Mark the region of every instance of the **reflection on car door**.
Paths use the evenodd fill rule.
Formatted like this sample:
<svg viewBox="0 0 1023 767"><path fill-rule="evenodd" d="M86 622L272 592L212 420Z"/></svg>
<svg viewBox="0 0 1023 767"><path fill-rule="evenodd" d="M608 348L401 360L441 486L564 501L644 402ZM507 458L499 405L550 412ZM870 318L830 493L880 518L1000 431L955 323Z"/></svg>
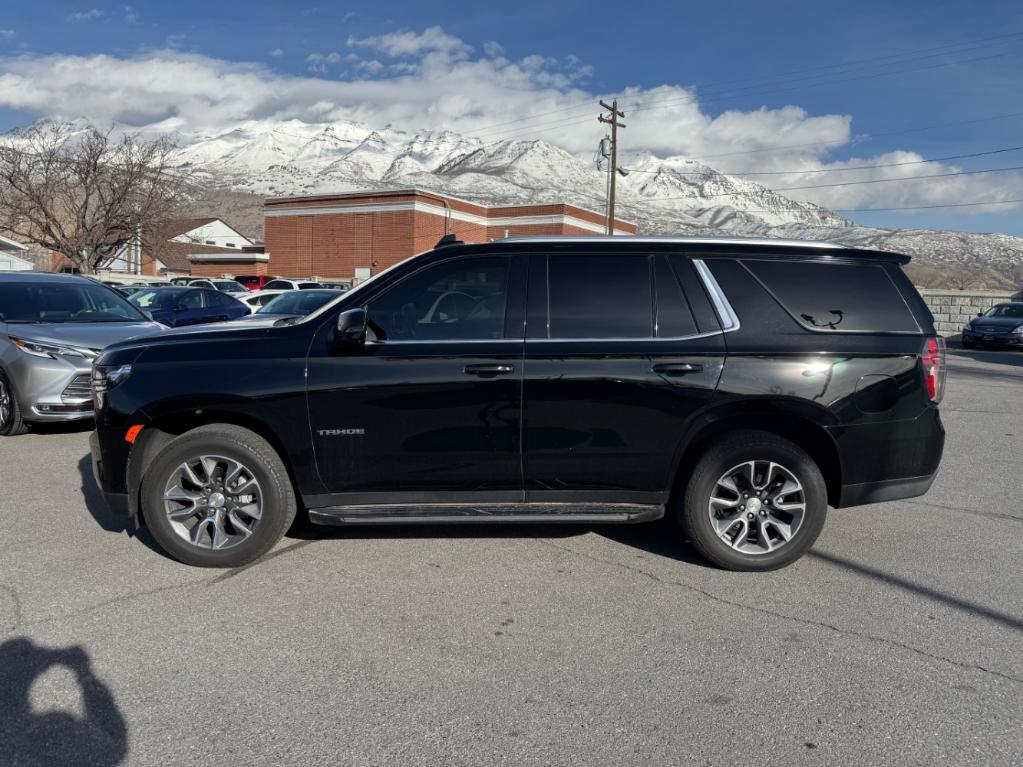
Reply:
<svg viewBox="0 0 1023 767"><path fill-rule="evenodd" d="M369 339L363 348L341 353L331 347L334 319L319 330L308 359L308 403L317 467L333 503L383 502L411 492L421 502L521 501L520 431L525 261L505 255L456 257L425 266L368 301Z"/></svg>
<svg viewBox="0 0 1023 767"><path fill-rule="evenodd" d="M580 502L613 499L625 503L663 503L685 420L713 398L725 355L719 323L688 261L678 275L664 255L609 254L537 256L531 257L524 380L523 451L524 481L528 501Z"/></svg>

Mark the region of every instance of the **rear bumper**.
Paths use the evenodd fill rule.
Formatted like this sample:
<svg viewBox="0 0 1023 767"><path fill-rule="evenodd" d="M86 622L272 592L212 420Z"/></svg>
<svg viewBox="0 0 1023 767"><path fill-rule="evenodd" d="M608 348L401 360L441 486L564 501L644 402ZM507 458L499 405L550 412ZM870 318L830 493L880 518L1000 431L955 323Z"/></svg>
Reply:
<svg viewBox="0 0 1023 767"><path fill-rule="evenodd" d="M848 485L842 486L840 497L836 507L841 508L916 497L926 494L936 478L937 472L928 475L908 478Z"/></svg>
<svg viewBox="0 0 1023 767"><path fill-rule="evenodd" d="M910 420L869 422L850 426L829 428L839 452L842 481L837 498L831 497L832 505L838 508L915 497L927 492L935 479L943 452L945 433L937 407L929 407L918 417Z"/></svg>

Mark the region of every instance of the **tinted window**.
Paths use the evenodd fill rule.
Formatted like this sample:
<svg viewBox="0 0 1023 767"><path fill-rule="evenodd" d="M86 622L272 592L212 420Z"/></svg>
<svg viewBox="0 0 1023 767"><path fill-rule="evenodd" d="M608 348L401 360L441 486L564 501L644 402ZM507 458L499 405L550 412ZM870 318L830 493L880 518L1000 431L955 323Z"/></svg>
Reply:
<svg viewBox="0 0 1023 767"><path fill-rule="evenodd" d="M655 263L655 271L656 299L655 303L656 319L656 333L658 337L666 338L690 336L698 332L692 312L676 276L665 257L657 256Z"/></svg>
<svg viewBox="0 0 1023 767"><path fill-rule="evenodd" d="M298 288L302 290L314 289L318 289L322 287L321 283L313 282L298 282Z"/></svg>
<svg viewBox="0 0 1023 767"><path fill-rule="evenodd" d="M263 288L267 290L276 289L288 290L293 289L293 285L286 281L278 280L274 280L267 283Z"/></svg>
<svg viewBox="0 0 1023 767"><path fill-rule="evenodd" d="M10 283L0 284L0 318L7 322L44 323L76 322L80 323L105 322L143 321L144 317L116 290L88 281L73 283Z"/></svg>
<svg viewBox="0 0 1023 767"><path fill-rule="evenodd" d="M1019 304L1002 304L994 306L985 313L985 316L990 317L1019 318L1023 319L1023 303Z"/></svg>
<svg viewBox="0 0 1023 767"><path fill-rule="evenodd" d="M851 265L787 261L751 261L742 262L774 295L788 311L804 326L818 330L858 331L865 332L891 331L916 332L920 330L904 300L882 266L873 264Z"/></svg>
<svg viewBox="0 0 1023 767"><path fill-rule="evenodd" d="M291 291L274 297L258 311L268 313L293 314L307 314L317 309L338 295L336 291Z"/></svg>
<svg viewBox="0 0 1023 767"><path fill-rule="evenodd" d="M193 309L202 308L203 304L203 290L190 290L181 295L177 303L184 308Z"/></svg>
<svg viewBox="0 0 1023 767"><path fill-rule="evenodd" d="M372 331L386 340L477 340L503 338L508 277L508 263L506 258L458 259L429 267L407 278L369 304L369 317Z"/></svg>
<svg viewBox="0 0 1023 767"><path fill-rule="evenodd" d="M179 296L186 291L169 289L156 289L158 290L141 291L131 296L130 301L135 304L143 308L170 308L175 305Z"/></svg>
<svg viewBox="0 0 1023 767"><path fill-rule="evenodd" d="M245 289L244 286L237 282L232 280L227 280L223 281L218 281L213 284L217 290L229 292L238 292Z"/></svg>
<svg viewBox="0 0 1023 767"><path fill-rule="evenodd" d="M549 337L557 338L647 338L652 336L651 290L649 260L643 256L566 256L548 257L549 299Z"/></svg>
<svg viewBox="0 0 1023 767"><path fill-rule="evenodd" d="M206 293L206 302L208 306L214 306L218 307L233 306L236 302L232 297L223 293L211 293Z"/></svg>

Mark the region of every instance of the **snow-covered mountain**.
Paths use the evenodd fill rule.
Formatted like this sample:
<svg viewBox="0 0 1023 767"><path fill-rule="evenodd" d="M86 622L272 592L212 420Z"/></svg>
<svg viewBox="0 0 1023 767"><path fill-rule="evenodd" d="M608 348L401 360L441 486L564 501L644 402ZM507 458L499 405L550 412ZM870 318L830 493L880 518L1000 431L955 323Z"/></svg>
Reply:
<svg viewBox="0 0 1023 767"><path fill-rule="evenodd" d="M262 195L294 195L391 188L417 187L490 204L536 203L562 201L601 211L605 201L606 173L597 169L591 159L576 156L541 140L511 140L491 142L446 131L407 132L388 126L377 129L351 122L313 124L290 120L246 122L216 135L179 135L179 162L220 185ZM758 183L717 172L712 167L684 157L659 158L649 154L623 154L620 163L629 173L618 179L618 216L637 223L642 233L724 234L828 240L864 247L895 250L912 254L918 262L973 265L997 268L1004 273L1023 262L1023 239L1004 235L914 229L894 230L861 227L820 206L791 199ZM3 138L17 142L16 130Z"/></svg>

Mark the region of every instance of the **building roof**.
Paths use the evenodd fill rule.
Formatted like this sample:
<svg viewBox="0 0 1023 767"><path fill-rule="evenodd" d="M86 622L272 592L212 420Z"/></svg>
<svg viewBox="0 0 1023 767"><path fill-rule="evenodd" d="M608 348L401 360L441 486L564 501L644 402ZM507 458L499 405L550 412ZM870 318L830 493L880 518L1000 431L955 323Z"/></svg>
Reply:
<svg viewBox="0 0 1023 767"><path fill-rule="evenodd" d="M238 248L232 248L202 245L194 243L185 242L163 241L152 246L148 253L161 262L167 270L178 272L190 272L191 268L188 256L193 254L206 253L219 253L230 254L243 259L246 252Z"/></svg>
<svg viewBox="0 0 1023 767"><path fill-rule="evenodd" d="M16 241L0 235L0 250L14 250L25 251L29 249L28 246Z"/></svg>

